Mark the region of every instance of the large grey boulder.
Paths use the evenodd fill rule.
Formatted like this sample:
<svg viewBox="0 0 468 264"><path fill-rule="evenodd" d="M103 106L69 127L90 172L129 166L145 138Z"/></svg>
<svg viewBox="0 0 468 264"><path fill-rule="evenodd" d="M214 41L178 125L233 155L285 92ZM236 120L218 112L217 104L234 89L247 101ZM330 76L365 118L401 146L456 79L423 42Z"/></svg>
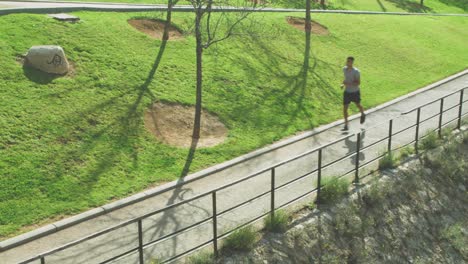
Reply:
<svg viewBox="0 0 468 264"><path fill-rule="evenodd" d="M58 74L66 74L69 69L69 64L65 55L63 48L59 46L49 45L43 46L34 46L30 48L26 56L26 61L27 65L47 73Z"/></svg>

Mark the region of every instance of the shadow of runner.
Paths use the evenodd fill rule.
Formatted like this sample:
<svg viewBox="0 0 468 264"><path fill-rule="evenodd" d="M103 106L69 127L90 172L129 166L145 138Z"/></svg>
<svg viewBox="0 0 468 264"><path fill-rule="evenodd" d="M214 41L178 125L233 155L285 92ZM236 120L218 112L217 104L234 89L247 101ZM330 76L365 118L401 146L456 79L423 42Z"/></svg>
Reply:
<svg viewBox="0 0 468 264"><path fill-rule="evenodd" d="M348 151L345 155L356 153L357 149L357 137L355 141L352 141L349 137L345 139L345 144ZM361 150L364 146L364 140L366 136L366 131L362 129L361 136L360 148ZM360 151L359 156L359 161L361 161L365 160L365 155L363 151ZM354 165L356 164L357 155L353 155L351 158L351 164Z"/></svg>

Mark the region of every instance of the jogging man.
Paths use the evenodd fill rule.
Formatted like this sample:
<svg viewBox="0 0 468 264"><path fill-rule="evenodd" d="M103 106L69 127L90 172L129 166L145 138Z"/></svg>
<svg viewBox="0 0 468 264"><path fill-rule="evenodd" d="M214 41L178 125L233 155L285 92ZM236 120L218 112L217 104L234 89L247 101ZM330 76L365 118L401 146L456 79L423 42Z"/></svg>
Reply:
<svg viewBox="0 0 468 264"><path fill-rule="evenodd" d="M343 84L341 85L342 89L344 87L345 89L343 97L343 111L345 122L344 130L348 130L348 111L349 105L352 101L358 107L361 113L360 123L363 124L365 121L365 115L364 110L361 104L360 105L361 100L360 95L360 73L357 68L353 67L354 59L353 57L348 57L347 60L346 66L343 68L344 78Z"/></svg>

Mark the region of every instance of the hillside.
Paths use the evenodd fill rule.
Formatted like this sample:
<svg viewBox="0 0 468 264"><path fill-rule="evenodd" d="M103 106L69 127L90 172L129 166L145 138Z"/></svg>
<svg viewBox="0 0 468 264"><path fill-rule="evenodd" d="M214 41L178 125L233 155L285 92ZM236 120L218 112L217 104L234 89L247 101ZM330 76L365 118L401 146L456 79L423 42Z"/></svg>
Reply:
<svg viewBox="0 0 468 264"><path fill-rule="evenodd" d="M193 106L195 99L195 56L190 14L175 14L174 24L183 31L184 39L170 41L156 72L152 75L161 41L149 37L128 24L127 20L140 16L162 18L162 13L105 13L77 12L82 22L75 24L63 24L43 15L9 15L0 17L0 100L0 216L0 237L4 238L67 215L71 215L159 184L179 178L189 167L191 172L228 160L291 135L341 118L341 71L345 58L353 54L362 73L364 106L368 108L380 104L467 68L468 19L458 17L428 17L315 15L314 19L327 28L329 34L313 35L310 67L304 68L304 33L286 23L286 16L296 14L256 14L238 28L234 37L205 51L204 108L218 117L228 128L227 141L215 147L197 150L193 160L187 163L188 149L169 146L159 141L144 127L144 112L155 100ZM21 65L21 57L32 45L57 44L62 46L75 68L73 74L65 77L49 76Z"/></svg>
<svg viewBox="0 0 468 264"><path fill-rule="evenodd" d="M396 170L384 172L379 179L370 186L361 187L354 192L352 196L335 205L324 208L320 211L311 211L306 209L296 215L288 230L283 234L266 234L257 244L252 252L224 257L220 263L282 263L286 264L319 263L466 263L468 259L468 181L467 177L468 167L468 134L465 130L465 138L452 139L447 145L424 158L422 165L416 157Z"/></svg>
<svg viewBox="0 0 468 264"><path fill-rule="evenodd" d="M468 3L464 0L424 0L424 5L420 6L420 0L326 0L326 9L355 10L394 12L411 12L434 13L468 13ZM269 0L267 1L260 1L258 6L275 7L294 8L305 9L305 0ZM96 0L92 1L80 0L71 0L69 1L92 2L112 2L143 4L167 4L167 0ZM245 5L245 0L229 0L233 6ZM312 8L317 9L321 9L320 0L312 0ZM177 4L184 5L188 5L191 3L187 0L179 0ZM224 3L224 1L214 1L220 3Z"/></svg>

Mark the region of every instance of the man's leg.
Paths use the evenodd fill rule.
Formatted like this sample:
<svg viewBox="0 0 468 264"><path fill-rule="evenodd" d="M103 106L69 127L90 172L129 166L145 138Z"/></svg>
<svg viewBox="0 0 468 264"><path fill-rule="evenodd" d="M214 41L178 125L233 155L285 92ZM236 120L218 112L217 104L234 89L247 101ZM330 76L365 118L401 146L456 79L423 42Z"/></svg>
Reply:
<svg viewBox="0 0 468 264"><path fill-rule="evenodd" d="M343 107L343 113L345 121L345 130L349 129L348 128L348 112L349 104L344 104Z"/></svg>
<svg viewBox="0 0 468 264"><path fill-rule="evenodd" d="M356 103L354 104L358 107L361 114L360 124L361 123L362 125L365 121L365 116L364 109L360 103Z"/></svg>
<svg viewBox="0 0 468 264"><path fill-rule="evenodd" d="M361 114L363 115L364 113L364 109L360 103L355 103L355 104L359 109Z"/></svg>

